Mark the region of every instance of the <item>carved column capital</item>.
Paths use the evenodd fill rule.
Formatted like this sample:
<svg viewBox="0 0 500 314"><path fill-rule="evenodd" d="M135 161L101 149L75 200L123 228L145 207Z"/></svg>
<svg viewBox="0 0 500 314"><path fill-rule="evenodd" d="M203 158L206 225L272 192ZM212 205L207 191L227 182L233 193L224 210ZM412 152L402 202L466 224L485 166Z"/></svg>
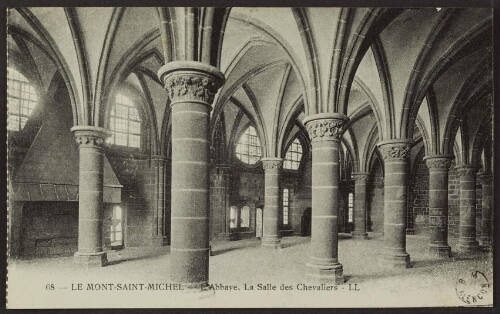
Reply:
<svg viewBox="0 0 500 314"><path fill-rule="evenodd" d="M281 158L263 158L261 159L263 167L266 170L280 170L282 167L283 163L283 159Z"/></svg>
<svg viewBox="0 0 500 314"><path fill-rule="evenodd" d="M483 183L491 183L493 177L491 172L480 172L479 174L478 172L478 177L482 182Z"/></svg>
<svg viewBox="0 0 500 314"><path fill-rule="evenodd" d="M474 165L461 165L454 168L457 170L459 176L462 177L474 176L477 174L479 167L478 167Z"/></svg>
<svg viewBox="0 0 500 314"><path fill-rule="evenodd" d="M342 114L338 113L322 113L309 116L303 122L308 132L311 141L326 141L339 140L349 119L348 117Z"/></svg>
<svg viewBox="0 0 500 314"><path fill-rule="evenodd" d="M405 160L409 157L410 153L410 146L413 140L409 139L393 139L389 140L383 141L377 144L382 154L384 160Z"/></svg>
<svg viewBox="0 0 500 314"><path fill-rule="evenodd" d="M232 165L228 164L219 164L217 165L216 166L216 170L218 174L227 175L231 173L232 169Z"/></svg>
<svg viewBox="0 0 500 314"><path fill-rule="evenodd" d="M88 126L75 126L70 129L74 134L77 144L81 147L96 147L101 148L105 146L105 139L111 136L111 132L105 129L100 127Z"/></svg>
<svg viewBox="0 0 500 314"><path fill-rule="evenodd" d="M352 175L355 181L355 184L366 184L368 180L369 177L369 173L361 172L357 172L359 173L352 173Z"/></svg>
<svg viewBox="0 0 500 314"><path fill-rule="evenodd" d="M193 61L174 61L168 63L159 69L158 75L168 93L172 105L178 102L189 101L199 102L211 106L215 95L224 82L224 75L216 68L204 63Z"/></svg>
<svg viewBox="0 0 500 314"><path fill-rule="evenodd" d="M430 171L446 171L450 168L452 159L453 159L453 156L445 155L428 155L423 158L426 163L427 166Z"/></svg>

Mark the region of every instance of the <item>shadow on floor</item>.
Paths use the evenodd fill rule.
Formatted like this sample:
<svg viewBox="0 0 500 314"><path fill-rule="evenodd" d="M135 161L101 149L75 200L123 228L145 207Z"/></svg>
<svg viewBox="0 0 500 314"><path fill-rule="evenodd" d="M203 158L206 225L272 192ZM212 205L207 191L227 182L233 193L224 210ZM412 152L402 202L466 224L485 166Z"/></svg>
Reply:
<svg viewBox="0 0 500 314"><path fill-rule="evenodd" d="M281 245L282 249L284 249L296 246L301 245L305 243L310 243L311 239L310 235L309 237L304 237L290 238L285 241L288 243L283 243L286 242L282 240ZM289 239L291 240L293 241L289 241Z"/></svg>
<svg viewBox="0 0 500 314"><path fill-rule="evenodd" d="M352 239L352 235L349 233L339 233L338 235L338 239L341 240L348 239Z"/></svg>
<svg viewBox="0 0 500 314"><path fill-rule="evenodd" d="M445 264L449 262L452 262L452 260L432 259L433 260L411 261L412 266L410 267L412 268L422 268Z"/></svg>
<svg viewBox="0 0 500 314"><path fill-rule="evenodd" d="M246 248L244 247L230 247L232 248L220 249L212 250L211 255L212 256L217 256L222 254L227 253L231 251L242 249Z"/></svg>
<svg viewBox="0 0 500 314"><path fill-rule="evenodd" d="M148 253L143 255L135 256L128 256L131 252L113 252L112 256L108 255L108 257L111 257L106 264L106 266L116 265L121 263L126 262L156 258L166 254L166 253L170 251L171 250L163 250L159 251L156 251Z"/></svg>

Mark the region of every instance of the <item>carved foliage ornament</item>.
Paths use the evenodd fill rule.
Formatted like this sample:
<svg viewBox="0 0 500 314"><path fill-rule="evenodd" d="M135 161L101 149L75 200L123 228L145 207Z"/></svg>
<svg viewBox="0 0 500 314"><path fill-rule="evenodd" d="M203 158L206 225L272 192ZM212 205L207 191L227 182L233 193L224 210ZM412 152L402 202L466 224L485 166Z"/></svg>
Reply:
<svg viewBox="0 0 500 314"><path fill-rule="evenodd" d="M214 80L206 76L190 74L186 74L182 75L175 75L170 77L165 80L165 87L172 102L183 100L195 100L204 102L210 104L212 103L215 95L219 87Z"/></svg>
<svg viewBox="0 0 500 314"><path fill-rule="evenodd" d="M482 172L478 174L479 179L483 181L483 183L487 183L491 182L491 181L493 177L491 173L487 172Z"/></svg>
<svg viewBox="0 0 500 314"><path fill-rule="evenodd" d="M392 159L403 160L407 158L410 154L410 149L408 145L406 144L388 144L390 145L385 145L381 147L382 152L384 160L385 159Z"/></svg>
<svg viewBox="0 0 500 314"><path fill-rule="evenodd" d="M474 176L475 176L478 170L476 167L458 167L457 169L456 167L459 176L461 177Z"/></svg>
<svg viewBox="0 0 500 314"><path fill-rule="evenodd" d="M368 180L368 174L353 174L354 179L356 183L361 184L366 183Z"/></svg>
<svg viewBox="0 0 500 314"><path fill-rule="evenodd" d="M100 147L104 146L104 142L105 142L103 137L93 134L76 134L75 137L76 141L79 146L91 146Z"/></svg>
<svg viewBox="0 0 500 314"><path fill-rule="evenodd" d="M262 160L263 168L266 170L277 170L281 169L283 162L282 160Z"/></svg>
<svg viewBox="0 0 500 314"><path fill-rule="evenodd" d="M434 170L448 170L451 165L451 160L448 158L434 158L426 160L426 164L429 169Z"/></svg>
<svg viewBox="0 0 500 314"><path fill-rule="evenodd" d="M309 136L312 141L331 140L338 140L342 133L345 122L343 120L331 119L323 119L319 120L314 120L306 124L306 128L308 132Z"/></svg>

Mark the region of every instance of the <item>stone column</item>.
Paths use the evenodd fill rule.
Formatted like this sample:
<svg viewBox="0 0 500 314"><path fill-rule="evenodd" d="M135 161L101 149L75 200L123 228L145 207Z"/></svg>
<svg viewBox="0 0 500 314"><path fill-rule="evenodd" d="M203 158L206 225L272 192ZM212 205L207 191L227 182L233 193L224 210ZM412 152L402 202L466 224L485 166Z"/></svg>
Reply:
<svg viewBox="0 0 500 314"><path fill-rule="evenodd" d="M464 165L456 167L456 168L460 177L460 207L459 238L458 248L462 252L468 253L477 251L479 247L478 241L476 239L476 175L478 168L472 165Z"/></svg>
<svg viewBox="0 0 500 314"><path fill-rule="evenodd" d="M424 159L429 170L429 220L430 240L428 249L430 254L445 257L451 257L451 249L448 243L448 171L451 164L452 156L444 155L427 155Z"/></svg>
<svg viewBox="0 0 500 314"><path fill-rule="evenodd" d="M280 188L279 181L280 173L283 163L283 158L264 158L261 159L265 173L265 202L263 216L263 231L262 246L274 248L281 248L279 229L279 214L281 206L280 201Z"/></svg>
<svg viewBox="0 0 500 314"><path fill-rule="evenodd" d="M407 189L407 174L408 158L410 151L411 140L401 139L393 139L381 142L378 145L384 159L385 172L384 175L384 238L383 265L391 267L410 267L410 256L406 251Z"/></svg>
<svg viewBox="0 0 500 314"><path fill-rule="evenodd" d="M155 174L155 194L156 208L154 214L153 225L152 244L155 246L161 246L166 245L167 241L164 230L165 224L164 226L165 221L164 217L165 211L165 186L166 170L167 158L163 156L152 156L152 161L156 171Z"/></svg>
<svg viewBox="0 0 500 314"><path fill-rule="evenodd" d="M338 224L340 171L339 166L339 155L340 137L344 127L348 120L347 116L337 113L322 113L309 116L304 120L312 145L312 215L311 238L311 256L308 265L307 274L316 281L340 284L344 283L343 272L343 266L338 261Z"/></svg>
<svg viewBox="0 0 500 314"><path fill-rule="evenodd" d="M225 80L223 74L216 68L200 62L192 61L176 61L165 64L159 71L159 79L163 82L171 100L172 132L172 159L171 206L171 269L170 278L172 282L180 283L183 289L188 290L202 291L208 289L209 265L209 151L210 148L209 127L211 106L215 94Z"/></svg>
<svg viewBox="0 0 500 314"><path fill-rule="evenodd" d="M482 208L481 231L481 245L489 250L492 246L492 188L491 186L493 178L491 172L483 172L478 175L481 181L482 191Z"/></svg>
<svg viewBox="0 0 500 314"><path fill-rule="evenodd" d="M74 261L78 264L89 267L104 266L107 262L107 254L103 250L103 177L104 153L103 149L106 138L112 134L105 129L99 127L89 126L76 126L70 129L74 134L79 147L79 199L78 250L74 256Z"/></svg>
<svg viewBox="0 0 500 314"><path fill-rule="evenodd" d="M366 224L366 186L369 174L369 173L360 172L358 173L352 173L355 181L354 206L354 230L352 233L353 238L358 239L368 239Z"/></svg>

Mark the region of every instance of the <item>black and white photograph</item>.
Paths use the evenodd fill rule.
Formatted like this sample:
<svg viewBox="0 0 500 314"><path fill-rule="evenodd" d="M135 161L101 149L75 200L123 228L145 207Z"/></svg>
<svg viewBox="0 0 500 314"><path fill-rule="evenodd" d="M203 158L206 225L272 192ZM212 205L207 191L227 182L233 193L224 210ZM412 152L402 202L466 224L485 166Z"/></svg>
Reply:
<svg viewBox="0 0 500 314"><path fill-rule="evenodd" d="M312 6L270 7L190 7L186 6L144 7L43 6L6 8L6 120L1 123L7 130L7 309L172 308L348 308L493 307L494 293L494 90L493 7L383 7Z"/></svg>

